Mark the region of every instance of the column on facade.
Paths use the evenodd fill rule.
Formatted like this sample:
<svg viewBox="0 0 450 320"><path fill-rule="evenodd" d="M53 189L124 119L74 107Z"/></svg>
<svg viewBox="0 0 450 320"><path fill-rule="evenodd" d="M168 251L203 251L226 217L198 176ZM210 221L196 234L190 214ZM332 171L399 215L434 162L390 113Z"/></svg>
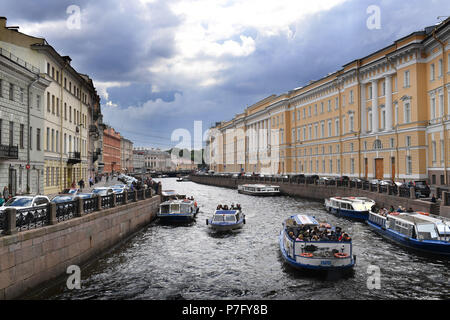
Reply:
<svg viewBox="0 0 450 320"><path fill-rule="evenodd" d="M392 103L393 99L392 94L392 77L393 76L389 75L385 77L386 88L385 97L385 101L386 121L386 130L390 132L393 128L393 110Z"/></svg>
<svg viewBox="0 0 450 320"><path fill-rule="evenodd" d="M372 132L376 134L379 130L379 124L378 99L378 80L374 80L373 82L372 80Z"/></svg>
<svg viewBox="0 0 450 320"><path fill-rule="evenodd" d="M366 87L365 83L362 83L361 86L361 115L360 113L361 121L361 133L364 134L367 132L367 117L366 98Z"/></svg>

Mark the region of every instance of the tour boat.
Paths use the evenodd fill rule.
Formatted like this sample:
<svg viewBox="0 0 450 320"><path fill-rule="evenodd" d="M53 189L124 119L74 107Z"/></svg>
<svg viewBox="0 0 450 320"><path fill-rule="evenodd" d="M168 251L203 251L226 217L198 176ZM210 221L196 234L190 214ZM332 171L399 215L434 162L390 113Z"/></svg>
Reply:
<svg viewBox="0 0 450 320"><path fill-rule="evenodd" d="M210 226L213 230L220 231L229 231L242 228L246 222L244 213L242 211L239 206L239 208L234 208L229 210L225 209L220 209L216 210L212 218L210 219L206 219L206 224Z"/></svg>
<svg viewBox="0 0 450 320"><path fill-rule="evenodd" d="M280 187L278 186L270 185L254 184L256 185L246 184L244 185L239 185L238 188L238 192L244 194L248 195L261 196L275 196L280 195Z"/></svg>
<svg viewBox="0 0 450 320"><path fill-rule="evenodd" d="M351 238L338 240L338 236L341 231L340 227L333 227L326 223L319 223L314 217L306 215L295 215L290 217L283 222L283 228L280 233L279 238L279 244L283 259L290 265L298 269L303 269L321 271L348 271L352 269L356 261L356 257L352 251L352 243ZM326 238L312 240L316 237L308 237L315 232L317 234L324 233L331 234Z"/></svg>
<svg viewBox="0 0 450 320"><path fill-rule="evenodd" d="M325 199L325 206L328 211L338 216L343 217L359 220L365 221L368 219L371 208L376 204L374 200L368 198L362 197L333 197L329 199Z"/></svg>
<svg viewBox="0 0 450 320"><path fill-rule="evenodd" d="M167 221L182 222L186 222L193 221L198 213L199 209L195 200L186 198L181 200L182 199L170 200L166 201L160 204L159 210L157 214L157 217L163 220Z"/></svg>
<svg viewBox="0 0 450 320"><path fill-rule="evenodd" d="M173 200L182 199L186 198L186 195L183 195L179 194L174 190L163 190L161 191L161 195L162 197L161 202L164 202L169 200Z"/></svg>
<svg viewBox="0 0 450 320"><path fill-rule="evenodd" d="M190 181L189 177L187 176L183 177L176 178L178 179L175 181L180 182Z"/></svg>
<svg viewBox="0 0 450 320"><path fill-rule="evenodd" d="M421 212L405 213L394 212L385 214L381 213L376 213L371 211L367 223L371 228L385 238L405 247L422 252L441 256L450 257L450 220L440 217Z"/></svg>

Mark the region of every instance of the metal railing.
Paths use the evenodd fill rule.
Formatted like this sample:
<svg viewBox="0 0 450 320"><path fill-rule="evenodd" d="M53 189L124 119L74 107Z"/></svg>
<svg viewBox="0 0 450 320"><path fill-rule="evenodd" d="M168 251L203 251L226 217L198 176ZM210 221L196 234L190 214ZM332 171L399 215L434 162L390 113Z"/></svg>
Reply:
<svg viewBox="0 0 450 320"><path fill-rule="evenodd" d="M75 217L78 212L78 208L79 204L78 200L73 201L61 203L56 204L56 217L58 221L58 222L68 220L74 217Z"/></svg>
<svg viewBox="0 0 450 320"><path fill-rule="evenodd" d="M120 194L116 194L116 205L120 205L124 204L124 193L118 193Z"/></svg>
<svg viewBox="0 0 450 320"><path fill-rule="evenodd" d="M35 73L40 73L40 69L21 59L16 56L10 52L3 48L0 48L0 55L1 55L22 66L31 71Z"/></svg>
<svg viewBox="0 0 450 320"><path fill-rule="evenodd" d="M399 188L399 196L401 197L410 198L411 194L410 196L410 189L411 188L402 186L400 187Z"/></svg>
<svg viewBox="0 0 450 320"><path fill-rule="evenodd" d="M96 211L98 207L98 198L96 197L92 197L94 198L87 198L83 199L83 207L84 213L90 213Z"/></svg>
<svg viewBox="0 0 450 320"><path fill-rule="evenodd" d="M101 205L102 209L111 208L113 204L113 194L109 194L111 195L101 196Z"/></svg>
<svg viewBox="0 0 450 320"><path fill-rule="evenodd" d="M46 204L44 205L38 206L31 208L22 209L16 210L16 227L17 231L28 230L35 228L44 226L49 224L49 213L50 209L49 208L50 204Z"/></svg>
<svg viewBox="0 0 450 320"><path fill-rule="evenodd" d="M134 202L135 198L134 197L134 191L128 191L127 197L127 201L130 202Z"/></svg>

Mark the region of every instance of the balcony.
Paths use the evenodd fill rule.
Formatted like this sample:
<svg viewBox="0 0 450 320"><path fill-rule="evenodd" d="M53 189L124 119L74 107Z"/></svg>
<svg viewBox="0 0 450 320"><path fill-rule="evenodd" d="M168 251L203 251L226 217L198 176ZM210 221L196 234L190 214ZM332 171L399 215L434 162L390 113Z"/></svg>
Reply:
<svg viewBox="0 0 450 320"><path fill-rule="evenodd" d="M2 145L0 145L0 159L18 159L18 146Z"/></svg>
<svg viewBox="0 0 450 320"><path fill-rule="evenodd" d="M81 153L79 152L69 152L68 157L68 161L66 162L70 165L72 165L76 164L81 163Z"/></svg>

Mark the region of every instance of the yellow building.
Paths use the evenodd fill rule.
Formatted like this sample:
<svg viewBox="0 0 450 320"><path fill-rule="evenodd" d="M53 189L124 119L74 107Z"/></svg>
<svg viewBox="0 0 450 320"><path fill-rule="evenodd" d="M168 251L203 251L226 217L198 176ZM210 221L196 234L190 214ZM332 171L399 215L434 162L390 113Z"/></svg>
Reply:
<svg viewBox="0 0 450 320"><path fill-rule="evenodd" d="M450 128L449 99L450 47L449 43L450 23L450 18L439 25L415 32L372 54L344 65L342 69L323 78L279 96L273 95L253 105L230 121L218 123L211 131L215 132L208 143L210 147L210 168L218 172L251 172L277 174L316 174L320 176L347 176L352 177L402 180L428 179L431 183L441 185L449 184L449 132ZM264 159L270 159L270 166Z"/></svg>
<svg viewBox="0 0 450 320"><path fill-rule="evenodd" d="M44 194L54 194L71 185L73 181L78 182L82 177L86 185L90 174L89 169L92 165L92 159L87 157L90 144L89 127L93 123L92 116L92 108L98 100L98 96L89 77L78 73L71 65L71 58L67 56L62 56L42 38L34 37L18 32L18 27L6 27L6 18L0 17L0 47L14 53L14 55L37 66L41 70L46 72L40 75L51 82L45 91L43 102L45 111L44 112L43 144L44 148Z"/></svg>

